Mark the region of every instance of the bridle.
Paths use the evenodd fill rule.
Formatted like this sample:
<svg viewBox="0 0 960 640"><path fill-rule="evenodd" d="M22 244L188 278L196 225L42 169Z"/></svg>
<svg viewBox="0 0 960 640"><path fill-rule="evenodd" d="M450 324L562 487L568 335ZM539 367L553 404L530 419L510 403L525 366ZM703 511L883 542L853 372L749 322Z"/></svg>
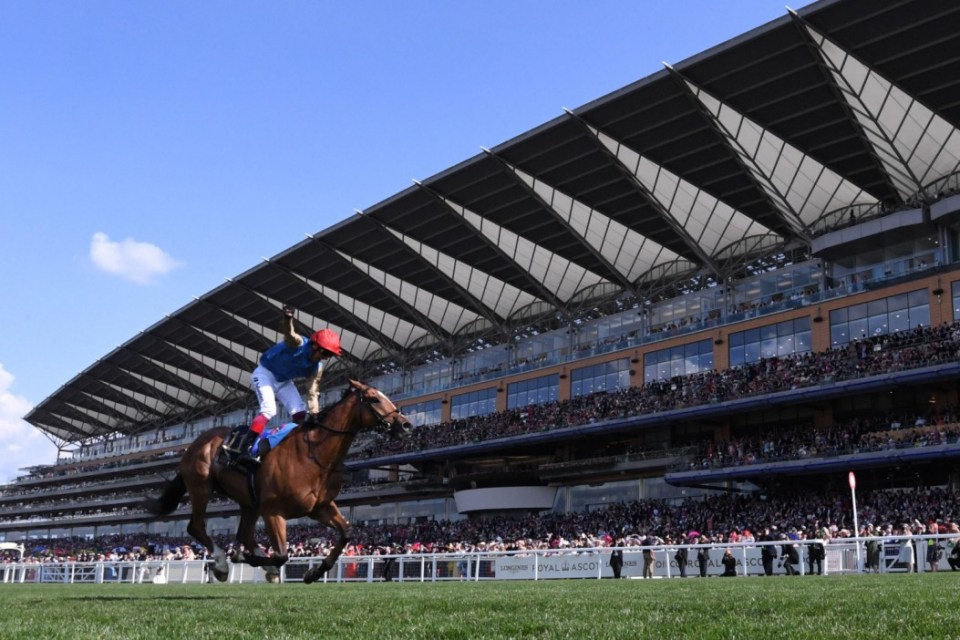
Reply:
<svg viewBox="0 0 960 640"><path fill-rule="evenodd" d="M399 409L395 406L392 410L384 414L377 410L372 400L368 398L363 390L354 388L348 392L355 394L358 399L359 406L368 410L372 413L376 420L375 430L382 433L388 432L392 429L393 423L401 413ZM312 425L330 433L339 436L355 435L360 432L361 427L341 430L330 427L324 423L316 420Z"/></svg>

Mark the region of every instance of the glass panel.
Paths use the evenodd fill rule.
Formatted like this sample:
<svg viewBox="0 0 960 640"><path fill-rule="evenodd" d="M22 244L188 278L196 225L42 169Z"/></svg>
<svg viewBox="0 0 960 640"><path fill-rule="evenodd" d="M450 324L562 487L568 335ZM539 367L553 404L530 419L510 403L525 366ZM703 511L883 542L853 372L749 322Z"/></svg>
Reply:
<svg viewBox="0 0 960 640"><path fill-rule="evenodd" d="M831 345L838 346L847 344L849 340L848 323L841 323L843 324L831 326Z"/></svg>
<svg viewBox="0 0 960 640"><path fill-rule="evenodd" d="M865 339L868 335L868 322L866 318L862 318L855 320L851 320L849 324L849 334L851 340L856 340Z"/></svg>
<svg viewBox="0 0 960 640"><path fill-rule="evenodd" d="M889 312L906 309L908 305L908 294L900 294L887 298L887 308Z"/></svg>
<svg viewBox="0 0 960 640"><path fill-rule="evenodd" d="M909 306L914 307L922 305L929 305L929 296L927 290L919 290L908 293L909 301ZM915 322L913 326L916 326Z"/></svg>
<svg viewBox="0 0 960 640"><path fill-rule="evenodd" d="M869 302L867 306L868 312L868 316L874 316L887 313L887 308L886 299L882 299Z"/></svg>
<svg viewBox="0 0 960 640"><path fill-rule="evenodd" d="M856 304L858 305L853 305L847 308L848 310L848 317L851 321L864 318L867 316L867 306L864 304Z"/></svg>
<svg viewBox="0 0 960 640"><path fill-rule="evenodd" d="M930 325L929 305L924 305L926 306L911 308L910 311L910 320L911 326L915 328L920 326L929 327Z"/></svg>
<svg viewBox="0 0 960 640"><path fill-rule="evenodd" d="M761 341L761 354L763 358L769 358L777 356L777 339L775 336L771 338Z"/></svg>
<svg viewBox="0 0 960 640"><path fill-rule="evenodd" d="M729 355L730 365L736 367L745 364L745 346L739 346L737 347L731 347Z"/></svg>
<svg viewBox="0 0 960 640"><path fill-rule="evenodd" d="M889 314L888 318L889 324L889 332L893 333L903 331L909 330L910 326L909 313L905 310Z"/></svg>
<svg viewBox="0 0 960 640"><path fill-rule="evenodd" d="M887 325L887 316L885 313L882 315L872 315L869 319L868 335L872 337L888 334Z"/></svg>

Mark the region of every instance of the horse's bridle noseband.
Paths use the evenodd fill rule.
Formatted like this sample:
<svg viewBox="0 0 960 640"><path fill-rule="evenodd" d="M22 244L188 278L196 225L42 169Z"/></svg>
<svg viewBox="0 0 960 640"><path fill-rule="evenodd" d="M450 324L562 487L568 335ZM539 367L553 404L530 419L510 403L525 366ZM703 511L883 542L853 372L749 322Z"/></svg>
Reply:
<svg viewBox="0 0 960 640"><path fill-rule="evenodd" d="M372 412L377 421L375 429L381 432L388 432L392 429L393 423L397 416L401 414L400 410L395 405L393 410L383 414L376 409L373 402L367 398L363 390L355 388L350 391L357 395L359 404ZM320 421L312 423L316 426L330 433L338 435L354 435L360 431L360 428L341 430L332 428Z"/></svg>
<svg viewBox="0 0 960 640"><path fill-rule="evenodd" d="M393 410L383 414L377 410L372 401L366 398L363 392L358 389L355 391L360 395L359 402L373 413L377 420L376 430L383 432L389 432L392 428L397 416L402 415L398 407L394 406Z"/></svg>

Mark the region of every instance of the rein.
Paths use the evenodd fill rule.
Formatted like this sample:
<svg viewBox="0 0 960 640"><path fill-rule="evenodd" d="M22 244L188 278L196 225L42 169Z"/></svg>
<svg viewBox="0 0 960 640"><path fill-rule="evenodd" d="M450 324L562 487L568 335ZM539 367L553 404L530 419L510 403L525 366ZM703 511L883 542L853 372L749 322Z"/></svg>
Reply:
<svg viewBox="0 0 960 640"><path fill-rule="evenodd" d="M339 471L343 470L344 466L343 461L335 467L321 462L314 450L320 443L309 439L307 433L314 428L319 428L335 436L354 436L361 431L362 425L355 428L339 429L331 427L320 419L326 418L330 411L326 410L309 423L309 427L304 428L303 437L308 449L308 457L322 468ZM359 406L365 407L373 413L381 427L390 428L386 418L376 411L359 390L354 390ZM394 413L400 411L395 409Z"/></svg>
<svg viewBox="0 0 960 640"><path fill-rule="evenodd" d="M320 421L319 418L324 417L329 413L329 410L322 412L315 420L311 421L309 429L316 427L335 435L343 436L350 435L355 435L360 432L361 427L342 430L333 428ZM376 411L368 400L367 401L360 390L353 390L352 393L358 396L358 401L359 405L368 409L373 413L380 427L386 429L390 429L390 424L385 416ZM394 409L389 415L395 413L399 413L399 409Z"/></svg>

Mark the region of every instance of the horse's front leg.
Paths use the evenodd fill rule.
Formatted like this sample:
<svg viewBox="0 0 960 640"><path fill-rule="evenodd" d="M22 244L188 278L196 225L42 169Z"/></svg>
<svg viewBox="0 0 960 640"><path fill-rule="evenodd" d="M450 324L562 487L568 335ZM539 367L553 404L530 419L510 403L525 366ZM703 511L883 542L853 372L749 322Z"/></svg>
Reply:
<svg viewBox="0 0 960 640"><path fill-rule="evenodd" d="M335 528L338 533L337 541L318 567L311 568L304 576L304 583L312 583L333 567L350 539L350 526L334 502L330 502L326 505L318 507L311 513L310 517L325 525Z"/></svg>

